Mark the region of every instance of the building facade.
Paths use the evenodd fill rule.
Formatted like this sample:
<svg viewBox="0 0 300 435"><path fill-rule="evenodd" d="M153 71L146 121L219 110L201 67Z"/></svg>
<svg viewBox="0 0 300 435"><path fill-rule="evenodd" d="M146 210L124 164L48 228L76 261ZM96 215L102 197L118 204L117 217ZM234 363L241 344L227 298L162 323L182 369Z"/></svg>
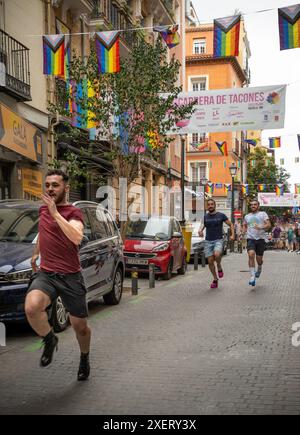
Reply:
<svg viewBox="0 0 300 435"><path fill-rule="evenodd" d="M231 175L228 167L233 163L237 164L238 170L235 180L235 185L245 182L247 174L246 156L248 147L244 142L246 132L235 132L213 133L207 132L203 134L195 133L188 136L187 151L187 164L186 168L190 183L194 188L205 180L215 184L213 196L217 203L217 208L230 215L231 203L231 192L227 193L224 187L224 183L231 183ZM251 55L243 20L241 22L240 45L240 52L238 58L233 56L217 58L213 58L213 25L202 25L198 27L190 27L186 29L186 90L191 91L201 91L230 88L237 88L250 85L250 73L248 65L248 60ZM215 143L227 141L228 149L228 156L223 156ZM238 187L236 186L235 201L235 207L239 209L242 205L239 200ZM200 152L195 145L200 143L205 145Z"/></svg>

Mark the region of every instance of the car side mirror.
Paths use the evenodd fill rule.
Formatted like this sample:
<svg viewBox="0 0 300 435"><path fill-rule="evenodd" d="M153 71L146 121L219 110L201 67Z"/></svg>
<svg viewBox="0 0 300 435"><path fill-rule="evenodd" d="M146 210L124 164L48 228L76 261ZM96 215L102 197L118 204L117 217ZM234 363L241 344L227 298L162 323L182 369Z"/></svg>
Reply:
<svg viewBox="0 0 300 435"><path fill-rule="evenodd" d="M179 232L174 232L173 235L174 238L182 238L182 234Z"/></svg>
<svg viewBox="0 0 300 435"><path fill-rule="evenodd" d="M80 243L79 248L80 249L81 249L87 245L89 241L88 237L84 235L83 236L83 237Z"/></svg>

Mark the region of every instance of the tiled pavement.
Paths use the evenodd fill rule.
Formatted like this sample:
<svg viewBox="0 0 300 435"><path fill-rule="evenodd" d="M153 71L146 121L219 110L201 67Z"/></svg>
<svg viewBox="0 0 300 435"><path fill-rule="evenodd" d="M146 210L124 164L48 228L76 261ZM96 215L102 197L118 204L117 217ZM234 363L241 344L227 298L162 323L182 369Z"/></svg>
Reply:
<svg viewBox="0 0 300 435"><path fill-rule="evenodd" d="M155 289L144 289L135 298L126 293L121 304L116 307L93 306L90 321L93 331L91 359L92 369L90 380L84 383L77 383L78 349L71 329L60 335L59 351L53 364L49 368L41 369L38 364L40 353L37 339L29 330L9 329L7 348L0 348L0 414L163 414L167 415L188 414L300 414L300 349L292 346L292 324L300 321L300 256L283 252L267 252L263 273L256 288L252 290L248 285L247 261L246 254L234 254L224 259L225 276L218 290L210 290L208 268L191 271L184 277L175 277L169 282L159 281Z"/></svg>

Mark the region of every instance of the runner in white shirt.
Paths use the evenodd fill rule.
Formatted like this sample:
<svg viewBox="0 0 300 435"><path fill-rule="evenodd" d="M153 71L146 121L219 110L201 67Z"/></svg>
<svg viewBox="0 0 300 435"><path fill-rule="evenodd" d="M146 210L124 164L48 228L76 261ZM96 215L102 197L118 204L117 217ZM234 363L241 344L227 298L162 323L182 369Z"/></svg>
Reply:
<svg viewBox="0 0 300 435"><path fill-rule="evenodd" d="M250 204L251 212L245 216L243 226L243 233L247 233L247 248L249 260L249 264L251 277L250 278L249 285L255 286L256 282L255 278L259 278L262 270L263 259L263 255L265 250L266 244L266 240L267 236L266 232L271 226L268 214L259 210L260 204L257 200L252 200ZM258 266L257 271L255 271L255 256Z"/></svg>

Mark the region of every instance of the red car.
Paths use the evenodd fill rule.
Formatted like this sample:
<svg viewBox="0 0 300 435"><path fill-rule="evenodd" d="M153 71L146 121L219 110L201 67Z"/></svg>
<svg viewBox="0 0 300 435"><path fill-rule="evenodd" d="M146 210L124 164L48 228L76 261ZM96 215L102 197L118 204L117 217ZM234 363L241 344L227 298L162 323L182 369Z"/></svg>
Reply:
<svg viewBox="0 0 300 435"><path fill-rule="evenodd" d="M187 253L185 246L181 227L177 219L173 217L151 217L146 220L141 218L130 220L127 225L124 246L124 255L126 271L131 271L133 267L137 267L139 272L149 272L149 263L155 264L155 275L162 275L164 279L168 280L171 278L172 272L176 271L180 274L184 275L187 267L186 259Z"/></svg>

